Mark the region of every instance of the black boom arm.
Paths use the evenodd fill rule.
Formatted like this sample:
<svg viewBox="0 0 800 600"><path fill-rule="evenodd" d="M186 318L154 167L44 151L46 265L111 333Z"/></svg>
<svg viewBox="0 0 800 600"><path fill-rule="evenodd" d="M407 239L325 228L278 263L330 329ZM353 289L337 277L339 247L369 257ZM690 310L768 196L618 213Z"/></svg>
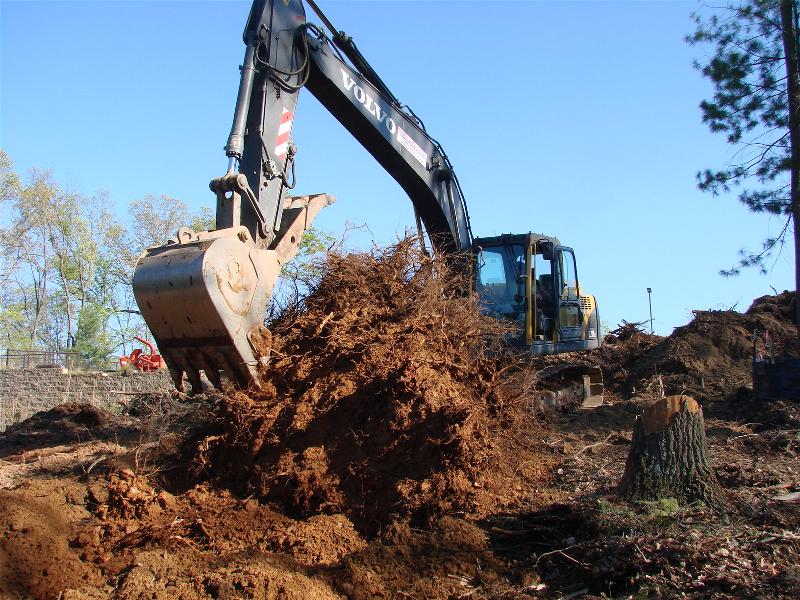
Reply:
<svg viewBox="0 0 800 600"><path fill-rule="evenodd" d="M465 201L449 160L439 144L427 134L419 120L396 99L346 35L334 30L332 40L319 27L306 22L301 0L255 0L244 33L246 50L234 120L226 151L230 159L228 176L212 181L211 187L217 194L217 228L245 224L259 245L268 248L280 228L285 195L294 185L294 149L290 139L297 98L301 88L305 86L405 190L437 250L448 252L471 249L472 237ZM332 31L332 26L313 2L308 2ZM230 197L247 199L233 206ZM234 171L235 161L239 162L239 177Z"/></svg>

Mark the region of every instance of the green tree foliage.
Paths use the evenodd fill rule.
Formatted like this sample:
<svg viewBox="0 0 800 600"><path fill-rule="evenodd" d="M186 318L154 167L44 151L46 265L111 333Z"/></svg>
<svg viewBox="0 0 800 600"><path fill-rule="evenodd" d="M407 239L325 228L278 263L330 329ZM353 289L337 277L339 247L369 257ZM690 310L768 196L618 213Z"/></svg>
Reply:
<svg viewBox="0 0 800 600"><path fill-rule="evenodd" d="M79 314L75 348L79 353L84 365L100 369L105 368L114 362L113 358L115 347L114 343L109 335L108 321L109 317L109 309L104 306L90 302L82 307Z"/></svg>
<svg viewBox="0 0 800 600"><path fill-rule="evenodd" d="M282 268L281 273L273 292L266 320L269 321L288 309L296 309L301 303L310 288L321 274L321 259L334 244L335 238L313 226L304 232L299 245L297 254L287 263Z"/></svg>
<svg viewBox="0 0 800 600"><path fill-rule="evenodd" d="M764 241L763 248L756 252L741 250L738 265L721 273L725 275L737 275L742 267L756 267L766 273L770 256L784 244L791 224L794 228L796 263L800 246L800 208L798 201L800 190L800 94L797 53L799 44L797 0L741 0L720 8L709 8L710 15L695 14L696 31L686 39L691 44L712 47L710 56L694 64L714 85L714 96L700 104L703 120L712 131L725 134L734 151L730 163L721 169L705 169L697 174L699 188L715 195L739 188L738 198L750 211L782 216L786 221L779 235ZM797 283L800 287L800 264L797 265Z"/></svg>
<svg viewBox="0 0 800 600"><path fill-rule="evenodd" d="M201 223L205 219L209 209L203 207L198 215L192 215L185 203L178 199L164 195L149 195L130 203L128 212L129 220L125 226L114 229L110 236L109 247L117 259L112 274L120 284L129 285L139 256L146 248L163 244L175 236L178 228L187 223Z"/></svg>
<svg viewBox="0 0 800 600"><path fill-rule="evenodd" d="M178 228L187 223L197 231L214 229L215 219L211 209L204 207L194 215L182 201L173 197L149 195L131 202L124 220L109 211L110 201L102 193L89 197L66 190L54 180L50 172L33 170L24 178L17 174L9 157L0 149L0 347L17 349L74 350L80 353L84 366L100 368L113 364L116 355L127 354L132 348L134 335L148 335L132 293L131 280L137 259L145 248L163 243L176 234ZM319 272L317 257L332 245L334 239L313 227L303 235L297 256L285 266L278 287L286 303L297 303Z"/></svg>
<svg viewBox="0 0 800 600"><path fill-rule="evenodd" d="M178 199L162 195L158 196L148 195L131 203L129 211L133 225L130 229L130 241L137 253L147 247L162 244L175 235L178 228L194 219L185 203Z"/></svg>
<svg viewBox="0 0 800 600"><path fill-rule="evenodd" d="M281 277L296 280L305 286L309 286L320 273L320 263L318 259L332 247L335 241L332 236L312 226L304 234L301 239L296 256L283 267Z"/></svg>
<svg viewBox="0 0 800 600"><path fill-rule="evenodd" d="M87 365L98 367L112 363L113 357L131 347L133 336L144 334L146 329L134 300L130 283L136 260L145 247L162 243L174 235L178 227L188 222L205 226L210 221L208 208L193 216L182 201L164 196L147 196L131 203L124 221L109 212L109 199L102 194L89 197L64 190L47 171L33 170L24 178L17 174L8 155L0 149L0 346L15 349L77 350Z"/></svg>
<svg viewBox="0 0 800 600"><path fill-rule="evenodd" d="M0 187L2 192L3 218L0 224L0 280L3 284L3 303L0 309L0 323L4 328L4 337L24 348L37 347L56 331L63 328L63 323L53 317L48 308L59 294L59 280L69 276L70 266L64 254L65 237L76 237L74 228L68 223L74 199L55 184L49 173L33 170L25 182L13 171L10 159L2 153L2 183Z"/></svg>
<svg viewBox="0 0 800 600"><path fill-rule="evenodd" d="M210 207L203 206L198 214L193 215L191 222L191 228L196 232L214 230L216 226L216 216Z"/></svg>

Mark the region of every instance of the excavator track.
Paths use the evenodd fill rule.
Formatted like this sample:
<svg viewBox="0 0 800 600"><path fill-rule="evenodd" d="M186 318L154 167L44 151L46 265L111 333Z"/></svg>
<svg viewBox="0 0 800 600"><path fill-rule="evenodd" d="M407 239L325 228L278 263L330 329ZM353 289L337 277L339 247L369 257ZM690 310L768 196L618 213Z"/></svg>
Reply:
<svg viewBox="0 0 800 600"><path fill-rule="evenodd" d="M601 406L604 401L604 390L603 375L601 369L596 366L577 363L559 363L546 366L537 373L536 400L542 407L570 410L576 409L587 410Z"/></svg>

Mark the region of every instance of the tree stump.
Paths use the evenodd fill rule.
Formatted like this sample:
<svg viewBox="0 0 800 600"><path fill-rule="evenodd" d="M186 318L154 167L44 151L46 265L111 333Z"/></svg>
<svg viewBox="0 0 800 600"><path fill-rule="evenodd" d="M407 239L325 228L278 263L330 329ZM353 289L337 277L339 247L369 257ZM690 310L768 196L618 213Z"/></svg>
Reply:
<svg viewBox="0 0 800 600"><path fill-rule="evenodd" d="M665 397L646 407L634 424L632 441L622 481L619 490L621 495L630 500L654 500L671 497L685 503L699 502L716 507L721 506L723 502L722 490L711 469L704 427L702 410L695 400L687 395Z"/></svg>

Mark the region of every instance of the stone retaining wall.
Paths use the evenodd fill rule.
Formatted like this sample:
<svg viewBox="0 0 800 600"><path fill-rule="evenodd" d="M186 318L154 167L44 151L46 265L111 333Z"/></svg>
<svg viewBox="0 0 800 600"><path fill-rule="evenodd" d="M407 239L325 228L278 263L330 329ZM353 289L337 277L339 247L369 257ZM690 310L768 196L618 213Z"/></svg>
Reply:
<svg viewBox="0 0 800 600"><path fill-rule="evenodd" d="M23 420L35 413L66 402L78 402L87 403L117 412L121 407L121 403L138 394L170 391L174 387L166 369L148 373L136 371L126 372L65 373L55 368L22 369L0 370L0 432L12 424Z"/></svg>

